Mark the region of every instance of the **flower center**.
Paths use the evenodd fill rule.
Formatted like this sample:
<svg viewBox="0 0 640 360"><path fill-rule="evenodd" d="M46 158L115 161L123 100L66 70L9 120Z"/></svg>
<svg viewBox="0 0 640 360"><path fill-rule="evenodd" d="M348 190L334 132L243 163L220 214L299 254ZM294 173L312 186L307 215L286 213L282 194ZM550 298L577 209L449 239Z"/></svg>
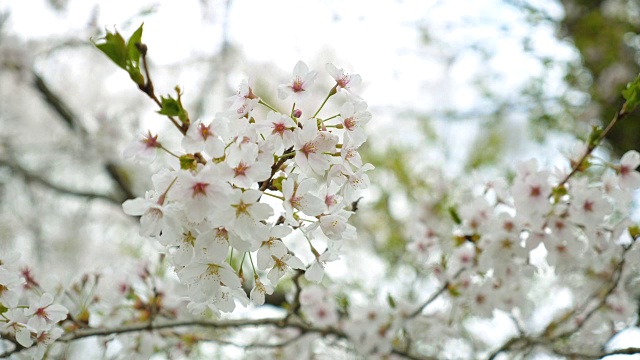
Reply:
<svg viewBox="0 0 640 360"><path fill-rule="evenodd" d="M234 177L242 176L246 176L246 170L250 169L249 168L249 166L243 162L240 162L236 168L234 168L234 173L235 173Z"/></svg>
<svg viewBox="0 0 640 360"><path fill-rule="evenodd" d="M354 117L350 117L344 120L344 126L349 130L353 130L357 125L357 121Z"/></svg>
<svg viewBox="0 0 640 360"><path fill-rule="evenodd" d="M211 134L212 134L209 126L205 126L205 125L201 123L199 126L199 130L200 134L205 141Z"/></svg>
<svg viewBox="0 0 640 360"><path fill-rule="evenodd" d="M199 182L192 186L193 193L193 197L201 195L204 196L206 196L206 189L209 184L207 183L206 183Z"/></svg>
<svg viewBox="0 0 640 360"><path fill-rule="evenodd" d="M274 121L273 125L273 129L272 134L278 134L282 137L286 128L284 124L285 123L275 123Z"/></svg>
<svg viewBox="0 0 640 360"><path fill-rule="evenodd" d="M301 150L304 154L308 156L309 154L316 153L317 149L317 147L314 143L310 142L304 145Z"/></svg>
<svg viewBox="0 0 640 360"><path fill-rule="evenodd" d="M304 91L302 79L298 76L296 76L291 87L294 92L299 92Z"/></svg>

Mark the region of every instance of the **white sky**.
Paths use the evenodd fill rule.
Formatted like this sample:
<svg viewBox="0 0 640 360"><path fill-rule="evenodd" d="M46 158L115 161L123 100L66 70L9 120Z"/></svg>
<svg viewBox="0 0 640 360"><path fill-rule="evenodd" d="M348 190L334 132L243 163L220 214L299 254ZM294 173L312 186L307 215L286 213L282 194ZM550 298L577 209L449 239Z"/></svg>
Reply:
<svg viewBox="0 0 640 360"><path fill-rule="evenodd" d="M532 28L525 23L521 14L499 0L471 1L467 0L345 1L330 0L320 1L281 0L277 1L233 1L227 24L232 43L240 46L246 58L272 63L288 71L299 59L311 64L319 55L334 54L336 64L363 75L365 82L363 97L376 106L397 108L416 107L427 111L454 106L460 111L472 106L474 101L454 102L454 98L473 96L469 83L470 77L487 67L498 69L504 74L502 87L507 91L540 69L536 63L522 51L519 41L524 36L532 36L537 49L553 52L555 57L571 57L570 51L558 45L551 28ZM11 9L10 28L22 37L42 38L56 34L78 33L86 24L95 5L99 4L98 24L111 28L116 25L123 34L130 34L142 19L145 23L144 41L152 48L153 62L168 64L180 63L190 56L210 54L220 45L223 18L225 14L224 1L210 1L209 9L203 13L199 0L168 0L160 1L138 0L70 0L67 13L60 15L52 12L44 0L10 0L0 7ZM489 43L496 56L491 64L482 63L473 53L463 54L453 66L451 78L446 74L441 60L448 55L441 50L420 46L417 25L429 28L433 38L443 41L453 49L462 48L473 42ZM143 8L158 4L154 15L135 20L127 29L126 22ZM549 1L543 1L552 14L559 15L559 8Z"/></svg>

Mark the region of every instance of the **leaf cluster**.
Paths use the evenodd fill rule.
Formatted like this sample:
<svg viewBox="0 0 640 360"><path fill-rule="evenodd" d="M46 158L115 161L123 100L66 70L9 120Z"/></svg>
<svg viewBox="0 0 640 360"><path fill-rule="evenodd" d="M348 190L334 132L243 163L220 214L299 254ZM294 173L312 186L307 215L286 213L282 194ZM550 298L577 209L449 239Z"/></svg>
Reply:
<svg viewBox="0 0 640 360"><path fill-rule="evenodd" d="M145 47L141 41L144 23L140 26L126 42L120 33L116 29L113 33L108 30L105 36L96 42L92 40L93 44L113 61L118 66L129 73L130 78L139 86L145 86L145 81L140 69L140 58L144 51Z"/></svg>

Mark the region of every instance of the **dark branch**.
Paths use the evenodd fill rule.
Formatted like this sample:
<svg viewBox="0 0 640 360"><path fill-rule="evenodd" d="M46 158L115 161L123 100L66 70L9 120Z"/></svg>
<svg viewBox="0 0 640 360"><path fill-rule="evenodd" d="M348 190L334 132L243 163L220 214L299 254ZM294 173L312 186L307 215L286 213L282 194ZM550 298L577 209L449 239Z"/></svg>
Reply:
<svg viewBox="0 0 640 360"><path fill-rule="evenodd" d="M77 190L64 187L53 183L39 175L30 172L22 167L17 163L0 159L0 166L4 166L9 168L23 178L28 182L36 183L49 189L62 194L93 199L100 199L119 205L122 203L121 199L118 199L110 195Z"/></svg>

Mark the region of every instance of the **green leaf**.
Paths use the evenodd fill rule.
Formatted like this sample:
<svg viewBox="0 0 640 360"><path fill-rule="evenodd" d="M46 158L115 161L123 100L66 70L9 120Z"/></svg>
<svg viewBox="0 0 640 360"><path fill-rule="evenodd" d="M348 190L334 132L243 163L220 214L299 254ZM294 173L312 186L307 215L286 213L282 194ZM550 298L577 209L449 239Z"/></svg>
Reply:
<svg viewBox="0 0 640 360"><path fill-rule="evenodd" d="M279 191L282 192L282 184L285 179L283 176L279 176L281 177L274 178L272 181L271 185Z"/></svg>
<svg viewBox="0 0 640 360"><path fill-rule="evenodd" d="M460 217L457 212L457 210L453 207L449 207L448 210L449 213L454 222L458 225L459 225L463 222L462 221Z"/></svg>
<svg viewBox="0 0 640 360"><path fill-rule="evenodd" d="M633 111L640 103L640 75L632 82L627 84L627 88L621 92L626 101L625 107L627 112Z"/></svg>
<svg viewBox="0 0 640 360"><path fill-rule="evenodd" d="M161 97L161 110L157 112L163 115L172 116L176 116L180 115L181 111L181 107L179 102L175 99L169 96L170 97Z"/></svg>
<svg viewBox="0 0 640 360"><path fill-rule="evenodd" d="M130 69L129 72L130 77L136 84L140 86L144 86L145 85L145 81L139 69Z"/></svg>
<svg viewBox="0 0 640 360"><path fill-rule="evenodd" d="M112 33L107 30L107 32L104 38L100 39L101 43L97 43L92 41L95 46L106 55L115 63L121 68L126 70L128 56L126 51L125 42L122 36L118 32Z"/></svg>
<svg viewBox="0 0 640 360"><path fill-rule="evenodd" d="M554 187L552 190L552 194L554 201L554 203L559 203L563 196L567 195L568 193L567 189L564 184L563 185Z"/></svg>
<svg viewBox="0 0 640 360"><path fill-rule="evenodd" d="M392 294L388 294L387 299L387 301L389 305L392 309L394 309L396 308L396 304L395 301L391 295Z"/></svg>
<svg viewBox="0 0 640 360"><path fill-rule="evenodd" d="M591 148L598 146L603 130L602 127L593 124L591 133L589 134L588 143Z"/></svg>
<svg viewBox="0 0 640 360"><path fill-rule="evenodd" d="M192 154L186 154L179 157L180 164L180 168L183 170L196 170L197 168L197 161L194 155Z"/></svg>
<svg viewBox="0 0 640 360"><path fill-rule="evenodd" d="M141 44L142 40L141 41L142 36L143 28L144 23L142 23L138 29L134 32L127 42L127 46L128 58L130 62L132 67L139 69L140 59L141 54L139 50L137 45Z"/></svg>

